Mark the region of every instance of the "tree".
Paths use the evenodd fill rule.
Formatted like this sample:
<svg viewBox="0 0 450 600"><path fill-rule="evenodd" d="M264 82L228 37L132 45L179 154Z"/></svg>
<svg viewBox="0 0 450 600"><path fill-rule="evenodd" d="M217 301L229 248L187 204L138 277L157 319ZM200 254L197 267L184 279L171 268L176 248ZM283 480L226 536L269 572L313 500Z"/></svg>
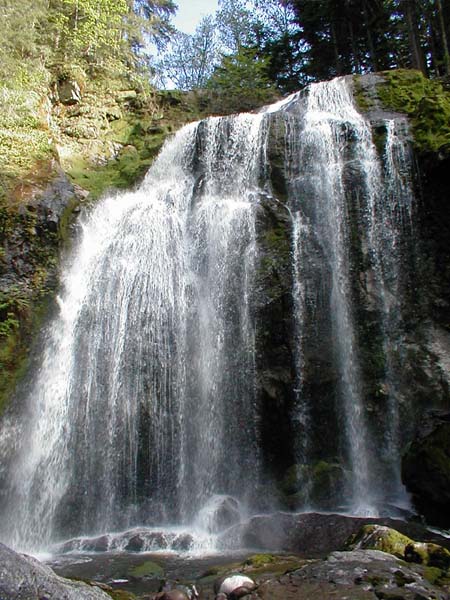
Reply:
<svg viewBox="0 0 450 600"><path fill-rule="evenodd" d="M261 54L269 58L268 73L270 80L283 92L290 92L298 89L300 85L306 83L303 72L304 68L304 53L305 49L302 37L302 31L295 19L295 13L286 0L255 0L255 5L257 20L255 27L258 46L261 48Z"/></svg>
<svg viewBox="0 0 450 600"><path fill-rule="evenodd" d="M221 64L216 69L208 82L208 88L216 92L219 96L217 104L222 111L237 111L250 110L256 106L273 101L276 96L275 90L268 76L269 59L259 56L258 48L242 48L238 53L223 57Z"/></svg>
<svg viewBox="0 0 450 600"><path fill-rule="evenodd" d="M402 0L402 4L401 7L407 24L407 28L412 67L426 73L425 61L423 51L421 46L418 21L419 21L418 14L419 7L417 0Z"/></svg>
<svg viewBox="0 0 450 600"><path fill-rule="evenodd" d="M11 72L21 63L24 67L25 61L32 62L40 58L42 51L39 44L38 36L42 23L45 22L47 4L46 0L23 0L19 3L15 0L0 0L0 77L5 78L11 77Z"/></svg>
<svg viewBox="0 0 450 600"><path fill-rule="evenodd" d="M132 22L135 36L137 35L140 48L149 42L156 45L159 48L164 48L172 36L176 32L170 21L171 17L175 14L177 7L173 0L127 0L130 4L130 22Z"/></svg>
<svg viewBox="0 0 450 600"><path fill-rule="evenodd" d="M254 45L256 41L256 31L254 13L247 7L248 3L242 0L219 0L219 8L216 13L215 20L221 50L223 54L238 54L242 48L248 47Z"/></svg>
<svg viewBox="0 0 450 600"><path fill-rule="evenodd" d="M215 24L212 15L203 18L193 35L178 32L174 35L166 52L155 67L161 71L164 82L172 82L180 90L190 90L204 87L208 79L211 75L218 61Z"/></svg>

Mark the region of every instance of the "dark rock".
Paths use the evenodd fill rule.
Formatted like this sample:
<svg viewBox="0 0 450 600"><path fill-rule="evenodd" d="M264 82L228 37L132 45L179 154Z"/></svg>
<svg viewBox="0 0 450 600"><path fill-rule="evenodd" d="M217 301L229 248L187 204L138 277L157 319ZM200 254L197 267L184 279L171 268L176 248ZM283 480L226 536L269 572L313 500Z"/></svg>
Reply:
<svg viewBox="0 0 450 600"><path fill-rule="evenodd" d="M124 549L129 552L138 552L142 551L144 545L144 541L143 537L139 534L136 534L130 538Z"/></svg>
<svg viewBox="0 0 450 600"><path fill-rule="evenodd" d="M72 105L76 104L81 101L82 96L81 91L80 85L74 80L66 79L58 82L58 95L59 101L63 104L68 105Z"/></svg>
<svg viewBox="0 0 450 600"><path fill-rule="evenodd" d="M193 537L189 534L183 534L176 537L171 545L171 549L175 551L188 551L192 547L193 543Z"/></svg>
<svg viewBox="0 0 450 600"><path fill-rule="evenodd" d="M0 543L0 599L5 600L108 600L110 596L98 588L78 581L73 581L57 576L52 569L31 557L17 553Z"/></svg>
<svg viewBox="0 0 450 600"><path fill-rule="evenodd" d="M413 539L439 544L444 547L450 547L450 540L436 534L417 524L391 519L363 518L332 514L307 513L297 514L279 512L272 515L265 515L253 517L247 522L232 528L221 537L222 547L231 547L235 544L260 550L293 552L308 557L322 556L327 553L345 546L346 542L350 536L356 534L364 525L375 524L385 525L392 528Z"/></svg>
<svg viewBox="0 0 450 600"><path fill-rule="evenodd" d="M418 509L429 522L444 527L450 527L450 514L448 509L450 505L450 423L444 421L445 415L435 417L435 427L430 433L417 437L403 458L402 465L402 478L409 491L413 494L414 501Z"/></svg>
<svg viewBox="0 0 450 600"><path fill-rule="evenodd" d="M359 600L383 598L395 598L399 600L417 600L421 598L427 599L444 600L448 597L445 590L429 583L425 577L423 567L409 567L393 556L374 550L357 550L350 552L334 552L325 560L316 560L275 580L270 580L261 584L258 590L258 598L275 600L288 599L305 600L313 598L343 598Z"/></svg>
<svg viewBox="0 0 450 600"><path fill-rule="evenodd" d="M222 531L240 522L241 518L239 503L232 496L227 496L222 498L215 508L215 509L211 516L209 527L211 532L217 532Z"/></svg>
<svg viewBox="0 0 450 600"><path fill-rule="evenodd" d="M154 597L153 595L153 600L189 600L189 598L183 591L179 590L173 590L169 591L166 591L157 593Z"/></svg>
<svg viewBox="0 0 450 600"><path fill-rule="evenodd" d="M294 510L300 508L306 504L312 505L318 509L325 510L331 510L336 507L336 498L341 498L345 496L345 490L348 479L348 475L341 465L324 461L319 461L312 465L294 465L288 469L284 477L281 485L282 489L286 495L285 501L289 509Z"/></svg>

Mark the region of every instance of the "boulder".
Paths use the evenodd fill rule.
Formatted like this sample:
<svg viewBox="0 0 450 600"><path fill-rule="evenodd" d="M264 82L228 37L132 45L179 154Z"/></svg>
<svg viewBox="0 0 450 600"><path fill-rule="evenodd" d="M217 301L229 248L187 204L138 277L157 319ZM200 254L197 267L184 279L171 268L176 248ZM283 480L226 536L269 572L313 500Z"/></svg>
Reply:
<svg viewBox="0 0 450 600"><path fill-rule="evenodd" d="M217 533L225 530L237 524L241 521L241 516L239 502L231 496L219 495L213 495L206 503L199 512L197 516L197 523L201 528L205 529L211 533Z"/></svg>
<svg viewBox="0 0 450 600"><path fill-rule="evenodd" d="M232 598L235 599L242 597L249 594L256 589L257 586L251 578L245 575L238 573L233 574L229 574L216 581L214 585L214 590L218 597Z"/></svg>
<svg viewBox="0 0 450 600"><path fill-rule="evenodd" d="M443 569L450 569L450 552L445 548L437 544L424 542L417 542L393 529L386 526L378 525L366 525L354 536L349 540L349 547L353 549L368 549L377 550L391 554L403 559L409 562L413 562Z"/></svg>
<svg viewBox="0 0 450 600"><path fill-rule="evenodd" d="M79 581L73 581L57 576L51 568L41 563L33 557L17 553L0 543L0 599L6 600L110 600L110 596L98 588Z"/></svg>
<svg viewBox="0 0 450 600"><path fill-rule="evenodd" d="M384 525L392 528L413 539L424 540L428 543L432 542L447 548L450 544L450 540L428 530L418 524L388 518L376 519L369 517L354 517L336 514L305 513L297 514L279 512L271 515L262 515L253 517L248 521L232 528L223 534L220 539L223 548L245 547L249 549L254 548L259 550L292 552L309 558L322 556L327 553L337 549L344 548L349 537L358 533L364 525Z"/></svg>

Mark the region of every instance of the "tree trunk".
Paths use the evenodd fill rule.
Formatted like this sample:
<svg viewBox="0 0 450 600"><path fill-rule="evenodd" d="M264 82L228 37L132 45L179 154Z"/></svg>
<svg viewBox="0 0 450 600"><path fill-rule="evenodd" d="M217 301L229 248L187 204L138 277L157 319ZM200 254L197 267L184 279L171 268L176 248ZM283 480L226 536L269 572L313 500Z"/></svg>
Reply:
<svg viewBox="0 0 450 600"><path fill-rule="evenodd" d="M411 58L411 66L416 69L420 70L422 73L426 74L426 69L422 49L420 43L419 35L416 12L416 4L415 0L403 0L403 11L406 19L408 34Z"/></svg>
<svg viewBox="0 0 450 600"><path fill-rule="evenodd" d="M436 0L437 11L441 36L443 49L444 70L446 75L450 75L450 57L449 50L448 39L445 26L442 3L441 0Z"/></svg>
<svg viewBox="0 0 450 600"><path fill-rule="evenodd" d="M367 0L363 0L363 9L365 22L365 26L367 33L367 39L370 58L373 70L376 71L380 68L379 67L375 47L373 41L371 26L370 18L367 4Z"/></svg>

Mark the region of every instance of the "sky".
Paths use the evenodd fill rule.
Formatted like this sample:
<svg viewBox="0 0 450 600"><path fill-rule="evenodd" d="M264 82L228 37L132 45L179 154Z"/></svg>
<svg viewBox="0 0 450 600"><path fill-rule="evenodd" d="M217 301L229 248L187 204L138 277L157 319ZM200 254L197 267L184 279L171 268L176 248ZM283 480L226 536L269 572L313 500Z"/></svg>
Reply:
<svg viewBox="0 0 450 600"><path fill-rule="evenodd" d="M175 3L179 6L175 17L173 21L176 28L186 33L193 33L196 27L203 16L214 13L217 8L217 0L175 0Z"/></svg>

